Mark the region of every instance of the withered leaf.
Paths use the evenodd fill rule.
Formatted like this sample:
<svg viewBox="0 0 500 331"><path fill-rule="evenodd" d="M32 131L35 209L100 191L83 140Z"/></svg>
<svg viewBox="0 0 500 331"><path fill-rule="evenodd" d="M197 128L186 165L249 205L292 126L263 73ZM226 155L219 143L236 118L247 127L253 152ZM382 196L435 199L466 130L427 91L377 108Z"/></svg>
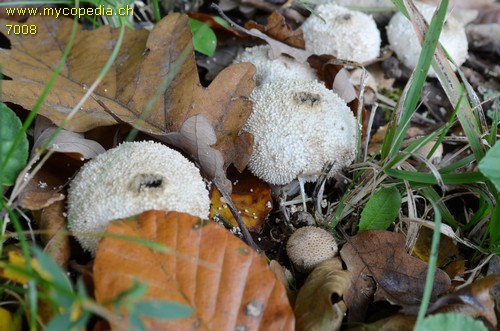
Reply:
<svg viewBox="0 0 500 331"><path fill-rule="evenodd" d="M294 318L284 288L267 266L266 261L240 240L213 222L203 225L201 220L188 214L170 212L148 211L136 217L111 222L106 233L114 236L104 238L99 245L94 265L95 296L98 303L107 304L110 310L115 309L108 303L120 292L130 288L134 278L146 283L149 287L143 299L159 299L173 301L192 306L196 312L189 318L173 321L143 319L147 330L192 330L196 324L196 330L234 330L240 328L246 330L293 330ZM166 252L153 249L139 242L118 238L116 236L126 236L154 242L168 248Z"/></svg>
<svg viewBox="0 0 500 331"><path fill-rule="evenodd" d="M362 321L364 316L366 307L372 299L376 300L386 300L393 304L404 306L419 304L421 300L427 273L427 264L417 258L405 253L405 240L402 234L386 231L365 231L353 237L345 244L340 252L342 259L353 276L353 285L348 292L344 295L344 299L349 309L349 321ZM451 281L447 274L441 270L437 268L432 291L432 301L449 288Z"/></svg>
<svg viewBox="0 0 500 331"><path fill-rule="evenodd" d="M56 132L57 128L52 122L42 116L38 116L35 122L34 133L33 137L34 141L32 153L46 144L48 150L63 153L69 156L76 155L76 158L81 159L90 159L106 151L98 142L85 138L83 134L62 129L52 138L52 135Z"/></svg>
<svg viewBox="0 0 500 331"><path fill-rule="evenodd" d="M245 225L252 231L259 231L262 227L265 219L272 209L272 199L270 186L246 170L242 173L229 172L228 177L233 184L233 189L231 195L234 205L238 210ZM234 218L223 197L216 187L213 185L210 192L211 206L210 218L220 215L234 226L238 226L237 222Z"/></svg>
<svg viewBox="0 0 500 331"><path fill-rule="evenodd" d="M245 25L245 28L249 30L252 29L256 29L269 36L290 46L302 49L305 49L305 42L303 36L303 32L300 28L294 31L290 25L286 23L285 19L279 12L275 11L268 17L268 21L265 26L258 23L252 20L248 21Z"/></svg>
<svg viewBox="0 0 500 331"><path fill-rule="evenodd" d="M69 239L66 228L66 220L64 216L65 209L65 205L64 201L58 201L42 209L40 212L34 213L35 218L40 231L42 231L41 240L44 245L44 251L48 253L60 266L66 270L70 256L70 246Z"/></svg>
<svg viewBox="0 0 500 331"><path fill-rule="evenodd" d="M496 330L497 324L497 318L495 312L495 301L489 290L500 282L500 275L489 275L482 279L478 280L467 286L457 291L439 298L429 310L433 313L457 313L466 315L475 318L479 318L489 323L490 327Z"/></svg>
<svg viewBox="0 0 500 331"><path fill-rule="evenodd" d="M180 131L186 121L195 116L204 116L213 128L217 141L213 148L221 153L224 167L234 162L240 169L251 152L249 135L239 135L240 131L251 112L251 103L248 98L254 87L253 77L255 70L254 66L248 63L233 65L222 71L207 89L203 88L199 81L193 50L192 39L187 16L180 14L172 14L159 21L150 33L144 30L127 31L116 61L95 92L93 99L88 99L72 120L68 122L65 128L72 131L81 132L97 127L116 123L115 117L151 134L162 135ZM13 79L2 82L2 100L19 104L28 109L32 109L51 75L69 39L72 20L50 19L36 16L29 19L27 23L37 25L37 37L8 35L4 23L0 29L2 33L10 38L12 49L0 52L0 63L5 69L4 74ZM63 68L39 113L59 125L84 94L85 90L97 77L111 53L116 42L119 30L105 26L96 30L86 31L79 27L72 50ZM184 131L183 136L190 135L196 142L196 150L187 150L191 155L199 156L198 150L210 148L206 141L201 140L196 132ZM207 164L206 160L199 160L203 169L218 168L217 175L224 172L220 165ZM216 175L213 171L207 171L207 175ZM150 100L156 101L148 108ZM242 150L248 153L241 155ZM219 179L224 182L225 177Z"/></svg>
<svg viewBox="0 0 500 331"><path fill-rule="evenodd" d="M351 273L342 269L342 264L339 258L324 261L313 270L300 290L297 297L294 310L296 317L296 331L302 331L339 330L345 313L347 309L345 304L342 300L342 296L351 286Z"/></svg>

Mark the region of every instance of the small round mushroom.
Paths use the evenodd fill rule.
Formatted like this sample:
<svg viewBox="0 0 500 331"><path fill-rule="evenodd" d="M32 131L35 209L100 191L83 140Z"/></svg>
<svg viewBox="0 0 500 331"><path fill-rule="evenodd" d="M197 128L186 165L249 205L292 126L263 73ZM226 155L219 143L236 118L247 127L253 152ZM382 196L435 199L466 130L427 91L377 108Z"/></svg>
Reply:
<svg viewBox="0 0 500 331"><path fill-rule="evenodd" d="M247 48L235 58L234 63L249 62L255 65L256 69L256 73L255 77L257 86L259 86L265 81L271 81L281 77L290 79L311 80L316 80L317 78L313 69L306 63L301 63L282 55L275 59L270 59L268 55L270 50L270 45L261 45Z"/></svg>
<svg viewBox="0 0 500 331"><path fill-rule="evenodd" d="M291 262L300 271L307 272L312 270L317 265L326 260L333 258L338 253L338 246L335 240L331 234L325 230L314 226L308 226L297 229L290 237L287 243L286 250Z"/></svg>
<svg viewBox="0 0 500 331"><path fill-rule="evenodd" d="M416 67L421 51L421 46L412 25L409 21L402 13L398 12L391 19L386 29L388 40L392 49L405 66L413 70ZM468 43L464 26L452 16L448 16L444 24L439 40L454 61L459 66L465 62L468 56ZM431 20L436 7L429 5L420 3L416 3L417 7L424 17L427 22ZM437 76L431 67L428 74L431 78Z"/></svg>
<svg viewBox="0 0 500 331"><path fill-rule="evenodd" d="M178 152L159 143L153 142L126 142L98 156L84 165L72 181L68 193L68 226L84 249L95 254L98 243L109 222L113 220L134 216L149 209L184 212L205 219L208 215L210 204L209 196L206 186L196 166Z"/></svg>
<svg viewBox="0 0 500 331"><path fill-rule="evenodd" d="M353 161L356 149L357 123L351 111L343 100L321 83L317 81L302 81L280 78L274 81L265 82L261 87L253 91L250 99L254 102L252 113L243 129L254 135L254 148L248 166L252 173L268 183L278 185L284 185L299 177L305 181L311 181L316 180L326 163L334 163L329 175L333 176L341 169L347 166Z"/></svg>
<svg viewBox="0 0 500 331"><path fill-rule="evenodd" d="M317 7L316 10L317 15L312 15L305 21L301 27L304 32L304 37L306 44L306 49L316 54L330 54L340 59L361 62L371 61L379 56L381 40L380 33L372 17L364 13L356 11L352 11L346 8L333 4L325 4Z"/></svg>

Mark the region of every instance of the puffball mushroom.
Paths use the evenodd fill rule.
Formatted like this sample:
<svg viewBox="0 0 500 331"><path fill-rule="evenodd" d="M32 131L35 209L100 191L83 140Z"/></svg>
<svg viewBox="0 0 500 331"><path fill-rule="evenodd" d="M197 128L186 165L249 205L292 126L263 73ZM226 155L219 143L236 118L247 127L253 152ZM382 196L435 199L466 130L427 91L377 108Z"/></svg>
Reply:
<svg viewBox="0 0 500 331"><path fill-rule="evenodd" d="M334 163L329 176L333 175L353 161L356 149L357 123L351 111L343 100L321 83L317 81L302 81L279 78L273 81L266 81L258 88L253 91L250 97L253 102L253 111L243 129L254 135L254 147L247 166L254 175L271 184L284 185L299 177L305 181L315 181L326 163Z"/></svg>
<svg viewBox="0 0 500 331"><path fill-rule="evenodd" d="M392 49L405 66L413 70L416 67L421 50L421 46L416 34L411 23L402 13L398 12L391 19L386 29L388 40ZM448 16L443 26L439 41L449 54L458 66L462 65L466 60L468 56L468 43L464 26L452 16ZM436 7L429 5L420 3L416 3L417 7L424 17L427 22L430 22L435 11ZM434 70L431 68L428 75L432 77L436 76Z"/></svg>
<svg viewBox="0 0 500 331"><path fill-rule="evenodd" d="M249 62L255 65L256 69L256 73L255 77L257 86L261 85L264 81L271 80L281 77L292 79L310 80L314 80L317 78L313 69L306 63L300 63L292 59L282 55L275 59L270 59L268 55L270 50L270 45L261 45L247 48L235 58L234 63Z"/></svg>
<svg viewBox="0 0 500 331"><path fill-rule="evenodd" d="M323 261L333 258L338 253L338 246L335 240L331 234L325 230L314 226L308 226L297 229L290 237L287 243L286 250L291 262L300 271L308 272Z"/></svg>
<svg viewBox="0 0 500 331"><path fill-rule="evenodd" d="M176 151L156 142L126 142L99 155L84 165L72 181L68 193L68 226L83 248L95 254L98 243L109 222L113 220L130 217L151 209L184 212L204 219L208 216L210 204L209 195L204 182L198 170L193 163Z"/></svg>
<svg viewBox="0 0 500 331"><path fill-rule="evenodd" d="M365 62L378 58L380 51L381 38L375 22L371 16L361 12L355 11L333 4L324 4L315 8L317 15L312 15L304 21L301 27L304 33L304 37L306 44L306 50L310 51L316 54L330 54L340 59L361 62Z"/></svg>

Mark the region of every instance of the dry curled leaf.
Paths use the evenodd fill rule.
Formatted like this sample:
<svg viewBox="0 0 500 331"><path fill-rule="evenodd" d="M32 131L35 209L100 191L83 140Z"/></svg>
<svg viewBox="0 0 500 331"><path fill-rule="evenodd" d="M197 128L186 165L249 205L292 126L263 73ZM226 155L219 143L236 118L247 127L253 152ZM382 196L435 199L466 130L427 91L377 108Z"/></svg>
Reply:
<svg viewBox="0 0 500 331"><path fill-rule="evenodd" d="M303 36L303 32L301 29L293 30L289 24L287 24L284 17L275 10L268 18L268 22L265 26L251 20L246 23L245 26L246 29L256 29L274 39L282 42L290 46L302 49L305 49L305 42Z"/></svg>
<svg viewBox="0 0 500 331"><path fill-rule="evenodd" d="M63 153L71 157L74 157L78 159L90 159L106 151L98 142L85 138L83 134L62 129L56 134L57 126L53 125L49 120L41 116L38 116L35 122L34 133L33 137L34 141L32 152L36 151L43 146L46 145L47 150L51 150L56 152Z"/></svg>
<svg viewBox="0 0 500 331"><path fill-rule="evenodd" d="M351 273L342 269L342 264L339 258L325 260L313 270L300 290L297 297L294 310L296 318L296 331L302 331L339 330L345 313L347 309L342 297L345 292L351 287Z"/></svg>
<svg viewBox="0 0 500 331"><path fill-rule="evenodd" d="M157 23L151 32L144 30L127 30L118 56L110 70L93 94L94 98L89 98L65 128L79 133L101 126L115 124L117 118L148 133L161 136L179 132L184 128L183 137L188 136L193 142L187 152L197 158L208 177L219 179L227 187L227 180L222 175L229 164L234 163L237 168L243 169L251 152L252 140L249 134L239 134L251 111L251 102L248 98L254 87L254 66L248 63L233 65L222 71L208 88L203 88L199 81L194 55L191 33L186 15L172 13ZM9 37L12 48L0 53L0 63L4 68L4 74L12 79L2 82L2 100L19 104L28 109L32 109L49 79L69 40L72 21L64 19L52 19L36 16L26 22L37 26L37 37L8 34L4 23L0 28L0 32ZM78 28L73 47L64 67L41 108L40 114L48 118L57 125L61 123L97 77L111 54L120 30L104 26L96 30L84 31L82 27ZM216 138L216 144L211 146L196 132L187 131L185 121L197 116L206 118ZM201 158L200 150L212 152L208 158ZM222 164L210 162L222 159ZM156 100L150 108L149 103Z"/></svg>
<svg viewBox="0 0 500 331"><path fill-rule="evenodd" d="M349 239L340 252L342 259L353 276L353 285L343 297L349 310L349 321L362 321L368 304L373 300L386 300L393 304L404 306L418 305L421 301L427 273L427 264L417 258L406 253L404 236L398 233L386 231L365 231ZM450 287L451 281L447 274L441 270L437 268L435 277L431 300L433 301L442 293Z"/></svg>
<svg viewBox="0 0 500 331"><path fill-rule="evenodd" d="M229 178L233 183L233 189L231 195L234 205L238 210L245 225L252 231L258 231L262 228L264 221L272 209L272 199L270 186L246 170L246 171L240 174L228 174ZM210 193L211 205L210 219L216 216L221 216L228 221L234 226L238 226L237 222L234 218L226 202L221 194L215 186L212 186Z"/></svg>
<svg viewBox="0 0 500 331"><path fill-rule="evenodd" d="M268 268L265 260L240 240L214 223L203 224L201 220L188 214L170 212L148 211L136 217L111 222L106 233L113 236L104 238L99 245L94 266L95 297L99 303L106 304L120 292L130 288L135 277L149 286L144 298L168 300L191 306L195 309L193 316L182 320L172 321L142 319L148 330L192 330L195 325L197 330L293 330L294 317L283 286ZM125 236L157 243L167 250L156 250L141 243L116 237Z"/></svg>
<svg viewBox="0 0 500 331"><path fill-rule="evenodd" d="M457 313L480 319L487 322L492 329L496 329L497 325L497 318L495 312L495 302L490 292L493 287L500 282L500 275L489 275L482 279L478 280L471 284L457 291L444 296L440 298L430 307L429 311L433 313Z"/></svg>
<svg viewBox="0 0 500 331"><path fill-rule="evenodd" d="M41 240L44 245L44 251L54 259L63 269L67 268L70 255L70 246L69 239L66 228L66 220L64 216L65 209L65 205L64 201L58 201L42 209L41 211L34 214L38 227L41 232Z"/></svg>

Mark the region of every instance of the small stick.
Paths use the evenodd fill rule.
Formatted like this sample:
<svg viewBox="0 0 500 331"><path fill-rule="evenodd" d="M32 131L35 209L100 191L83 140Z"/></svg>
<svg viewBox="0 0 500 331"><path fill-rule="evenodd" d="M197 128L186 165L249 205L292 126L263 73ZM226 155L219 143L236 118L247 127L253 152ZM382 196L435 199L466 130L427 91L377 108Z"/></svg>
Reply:
<svg viewBox="0 0 500 331"><path fill-rule="evenodd" d="M216 178L213 182L225 200L238 224L243 236L244 241L256 251L260 254L261 250L254 241L250 234L239 213L235 206L231 197L226 191Z"/></svg>

